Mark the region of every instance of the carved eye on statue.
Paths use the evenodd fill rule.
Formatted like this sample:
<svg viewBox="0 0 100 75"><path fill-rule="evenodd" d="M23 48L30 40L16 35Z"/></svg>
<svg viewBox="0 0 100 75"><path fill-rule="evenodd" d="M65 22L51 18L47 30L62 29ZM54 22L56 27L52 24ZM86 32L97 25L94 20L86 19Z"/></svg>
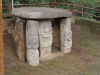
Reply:
<svg viewBox="0 0 100 75"><path fill-rule="evenodd" d="M65 47L70 45L72 38L72 34L68 33L70 34L65 34L64 47L65 45Z"/></svg>
<svg viewBox="0 0 100 75"><path fill-rule="evenodd" d="M44 31L46 33L48 33L50 30L51 29L47 26L45 26Z"/></svg>
<svg viewBox="0 0 100 75"><path fill-rule="evenodd" d="M36 46L37 43L35 41L34 45Z"/></svg>
<svg viewBox="0 0 100 75"><path fill-rule="evenodd" d="M34 49L37 49L38 47L38 42L34 42L33 46L34 44Z"/></svg>
<svg viewBox="0 0 100 75"><path fill-rule="evenodd" d="M44 25L40 26L39 35L41 35L43 37L50 37L52 32L52 28L50 24L48 25Z"/></svg>
<svg viewBox="0 0 100 75"><path fill-rule="evenodd" d="M72 37L71 34L70 34L66 36L68 42L69 41L73 38Z"/></svg>
<svg viewBox="0 0 100 75"><path fill-rule="evenodd" d="M67 39L67 41L70 41L70 39Z"/></svg>

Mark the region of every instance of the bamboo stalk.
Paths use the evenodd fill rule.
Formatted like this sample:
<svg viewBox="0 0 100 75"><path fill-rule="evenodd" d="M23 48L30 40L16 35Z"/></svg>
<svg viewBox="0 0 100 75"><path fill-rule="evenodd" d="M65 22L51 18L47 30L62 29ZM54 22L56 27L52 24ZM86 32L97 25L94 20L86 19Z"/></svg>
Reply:
<svg viewBox="0 0 100 75"><path fill-rule="evenodd" d="M10 13L11 13L10 2L10 0L8 0L9 12Z"/></svg>
<svg viewBox="0 0 100 75"><path fill-rule="evenodd" d="M54 0L54 8L56 8L56 0Z"/></svg>
<svg viewBox="0 0 100 75"><path fill-rule="evenodd" d="M46 3L48 4L23 4L26 5L50 5L50 3ZM22 4L13 4L16 5L24 5Z"/></svg>
<svg viewBox="0 0 100 75"><path fill-rule="evenodd" d="M36 4L39 5L50 5L50 3L46 3L48 4Z"/></svg>
<svg viewBox="0 0 100 75"><path fill-rule="evenodd" d="M4 9L10 9L8 8L1 8Z"/></svg>
<svg viewBox="0 0 100 75"><path fill-rule="evenodd" d="M62 3L56 2L56 4L65 5L73 6L72 5L74 4L70 4Z"/></svg>
<svg viewBox="0 0 100 75"><path fill-rule="evenodd" d="M0 5L0 74L3 75L4 75L4 67L3 54L3 29L2 16L2 5ZM2 4L2 0L0 0L0 4Z"/></svg>
<svg viewBox="0 0 100 75"><path fill-rule="evenodd" d="M7 4L1 4L4 5L9 5L9 3Z"/></svg>
<svg viewBox="0 0 100 75"><path fill-rule="evenodd" d="M93 10L98 11L100 12L100 10L92 8L80 6L79 5L69 4L56 2L56 4L64 5L73 6L74 5L76 7L80 7L81 8Z"/></svg>
<svg viewBox="0 0 100 75"><path fill-rule="evenodd" d="M82 14L83 12L83 7L82 9ZM82 16L83 18L83 13Z"/></svg>
<svg viewBox="0 0 100 75"><path fill-rule="evenodd" d="M95 17L96 17L100 18L100 16L98 16L86 13L82 12L81 12L74 10L74 12L83 14L88 15Z"/></svg>
<svg viewBox="0 0 100 75"><path fill-rule="evenodd" d="M52 0L50 0L50 6L52 9Z"/></svg>
<svg viewBox="0 0 100 75"><path fill-rule="evenodd" d="M72 5L72 15L74 14L74 10L73 12L74 8L74 5Z"/></svg>

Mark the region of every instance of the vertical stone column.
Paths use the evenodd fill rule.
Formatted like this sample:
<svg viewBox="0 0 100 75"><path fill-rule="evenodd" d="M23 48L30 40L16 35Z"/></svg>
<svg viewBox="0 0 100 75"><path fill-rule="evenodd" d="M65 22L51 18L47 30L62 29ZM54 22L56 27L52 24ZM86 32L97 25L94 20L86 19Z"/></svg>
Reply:
<svg viewBox="0 0 100 75"><path fill-rule="evenodd" d="M25 54L24 41L24 27L23 23L19 23L16 21L15 25L12 26L13 30L12 29L13 40L14 50L15 50L17 55L21 62L22 60L24 63L25 59Z"/></svg>
<svg viewBox="0 0 100 75"><path fill-rule="evenodd" d="M45 21L40 21L40 27L39 31L40 43L40 57L44 57L50 55L51 53L52 37L52 26L51 21L47 20L43 20Z"/></svg>
<svg viewBox="0 0 100 75"><path fill-rule="evenodd" d="M38 35L39 29L39 22L38 21L28 20L27 19L26 30L26 44L27 50L26 54L28 63L32 66L35 66L39 65L39 53L38 49L39 45L39 39Z"/></svg>
<svg viewBox="0 0 100 75"><path fill-rule="evenodd" d="M71 18L62 18L60 24L60 32L61 46L61 52L64 53L69 53L71 51L72 43L72 37L71 24Z"/></svg>

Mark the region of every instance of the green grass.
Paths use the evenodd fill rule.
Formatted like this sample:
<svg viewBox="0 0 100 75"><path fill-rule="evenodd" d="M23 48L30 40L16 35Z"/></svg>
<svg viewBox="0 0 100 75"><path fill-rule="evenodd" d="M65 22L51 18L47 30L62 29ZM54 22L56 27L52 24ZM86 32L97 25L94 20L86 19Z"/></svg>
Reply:
<svg viewBox="0 0 100 75"><path fill-rule="evenodd" d="M94 19L89 19L85 18L75 17L76 23L78 23L80 25L81 29L81 30L84 34L84 37L80 39L80 44L81 44L86 47L87 47L88 51L86 52L90 52L97 53L100 48L100 42L99 44L100 34L100 21L92 20Z"/></svg>
<svg viewBox="0 0 100 75"><path fill-rule="evenodd" d="M38 67L33 67L29 65L19 65L15 66L11 65L10 67L6 67L5 65L5 75L70 75L68 74L73 75L100 75L100 47L100 22L97 21L84 18L75 17L76 22L81 28L81 32L85 35L81 38L80 39L79 46L81 49L84 48L84 51L81 52L87 55L87 57L83 55L84 56L77 54L75 56L73 52L73 54L69 54L64 56L58 57L47 62L46 64L37 66ZM91 59L91 61L87 62L88 59Z"/></svg>

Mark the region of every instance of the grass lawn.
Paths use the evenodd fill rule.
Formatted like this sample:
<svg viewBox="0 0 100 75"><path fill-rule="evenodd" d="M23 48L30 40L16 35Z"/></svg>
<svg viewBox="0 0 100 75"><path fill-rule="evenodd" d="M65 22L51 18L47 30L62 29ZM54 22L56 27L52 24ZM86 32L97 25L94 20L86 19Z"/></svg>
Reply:
<svg viewBox="0 0 100 75"><path fill-rule="evenodd" d="M7 37L5 32L4 39L4 44L6 45L4 49L4 53L5 69L5 75L100 75L100 22L93 20L91 20L83 18L79 18L75 17L76 24L72 25L73 37L73 44L71 53L67 54L64 55L45 62L41 62L39 66L33 67L29 65L26 63L20 62L16 57L16 61L14 57L13 59L13 54L10 53L12 52L9 52L11 48L6 48L7 44L6 46L7 40L11 38L6 39ZM8 45L9 47L12 45ZM7 50L8 52L5 51ZM6 40L6 44L5 42Z"/></svg>

